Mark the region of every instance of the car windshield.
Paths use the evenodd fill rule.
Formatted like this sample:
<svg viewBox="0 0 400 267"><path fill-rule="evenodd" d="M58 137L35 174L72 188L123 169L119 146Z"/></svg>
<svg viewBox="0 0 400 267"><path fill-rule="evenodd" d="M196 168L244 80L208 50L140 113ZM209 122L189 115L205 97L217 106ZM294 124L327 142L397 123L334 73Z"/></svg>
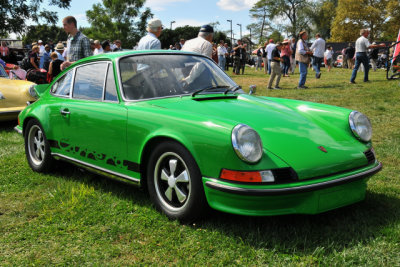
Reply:
<svg viewBox="0 0 400 267"><path fill-rule="evenodd" d="M0 77L5 77L3 78L7 77L8 77L8 76L2 65L0 65Z"/></svg>
<svg viewBox="0 0 400 267"><path fill-rule="evenodd" d="M154 54L152 55L135 55L121 59L119 65L124 97L129 100L135 100L164 97L170 96L208 94L234 91L239 86L232 80L210 59L205 57L192 55L162 54Z"/></svg>

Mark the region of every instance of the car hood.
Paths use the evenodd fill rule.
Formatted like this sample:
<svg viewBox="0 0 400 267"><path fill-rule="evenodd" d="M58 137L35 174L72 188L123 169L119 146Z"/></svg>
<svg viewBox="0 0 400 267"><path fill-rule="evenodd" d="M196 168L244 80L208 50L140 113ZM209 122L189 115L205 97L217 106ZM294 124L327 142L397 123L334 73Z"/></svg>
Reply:
<svg viewBox="0 0 400 267"><path fill-rule="evenodd" d="M35 84L29 81L17 80L11 80L7 78L0 78L0 91L4 99L0 100L0 109L6 109L11 108L12 111L14 108L17 110L23 109L26 105L26 101L35 101L35 99L30 95L28 91L30 86Z"/></svg>
<svg viewBox="0 0 400 267"><path fill-rule="evenodd" d="M366 145L356 140L350 131L347 120L350 110L329 106L299 101L288 100L289 105L282 102L245 95L233 96L221 96L200 96L196 98L187 98L153 101L153 105L167 109L185 113L191 112L208 119L215 121L231 122L233 127L240 123L248 125L258 132L262 140L264 149L268 150L283 160L296 171L300 179L304 179L328 175L366 165L367 161L363 152L367 149Z"/></svg>

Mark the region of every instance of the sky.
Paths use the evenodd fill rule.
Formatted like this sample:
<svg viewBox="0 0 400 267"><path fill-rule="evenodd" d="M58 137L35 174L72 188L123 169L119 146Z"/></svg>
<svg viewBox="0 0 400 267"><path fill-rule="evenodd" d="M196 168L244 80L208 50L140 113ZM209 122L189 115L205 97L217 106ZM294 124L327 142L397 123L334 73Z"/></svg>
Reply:
<svg viewBox="0 0 400 267"><path fill-rule="evenodd" d="M249 15L249 10L258 0L167 0L147 0L144 5L150 8L155 17L161 20L165 28L170 28L172 20L176 22L172 24L172 29L181 26L189 25L190 26L200 26L205 24L219 22L214 30L223 31L230 31L230 23L226 20L232 20L232 30L236 39L240 36L240 28L237 24L242 24L242 35L248 34L247 26L253 22ZM77 18L78 26L90 26L86 19L86 11L92 8L92 4L103 2L99 0L72 0L71 5L69 9L60 9L53 7L47 7L46 9L57 11L59 18L59 25L62 26L61 20L66 16L71 15Z"/></svg>

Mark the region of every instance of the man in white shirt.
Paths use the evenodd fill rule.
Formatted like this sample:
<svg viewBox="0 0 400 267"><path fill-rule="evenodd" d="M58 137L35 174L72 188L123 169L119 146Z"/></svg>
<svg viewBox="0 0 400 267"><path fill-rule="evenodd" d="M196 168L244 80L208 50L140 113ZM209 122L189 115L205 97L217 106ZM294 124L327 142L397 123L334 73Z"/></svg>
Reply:
<svg viewBox="0 0 400 267"><path fill-rule="evenodd" d="M147 35L141 38L138 44L138 46L136 50L160 50L161 48L161 43L158 38L161 34L163 29L161 20L154 18L148 22L147 31L148 31Z"/></svg>
<svg viewBox="0 0 400 267"><path fill-rule="evenodd" d="M358 38L356 42L355 49L356 55L355 66L352 72L352 77L351 75L350 83L355 84L355 80L357 73L358 69L362 63L364 67L364 82L368 82L369 81L368 77L369 67L369 59L367 54L368 50L369 49L374 48L385 47L385 44L376 45L372 45L370 44L368 39L367 38L369 35L369 30L367 29L362 29L360 32L361 37Z"/></svg>
<svg viewBox="0 0 400 267"><path fill-rule="evenodd" d="M45 46L43 44L42 40L40 40L38 41L39 51L40 63L39 68L43 68L44 63L44 59L43 57L45 50Z"/></svg>
<svg viewBox="0 0 400 267"><path fill-rule="evenodd" d="M325 44L325 42L321 37L319 33L317 33L315 37L316 37L316 39L312 45L310 49L313 53L313 59L312 64L313 68L315 71L315 76L318 80L319 79L321 75L320 68L322 62L324 58Z"/></svg>
<svg viewBox="0 0 400 267"><path fill-rule="evenodd" d="M272 56L272 51L275 49L276 45L275 46L274 41L275 40L271 39L270 38L269 43L266 47L268 63L268 74L271 74L271 70Z"/></svg>
<svg viewBox="0 0 400 267"><path fill-rule="evenodd" d="M211 44L213 37L213 29L214 28L209 25L203 25L200 29L199 34L198 32L198 37L190 40L186 41L182 49L182 51L184 51L195 52L209 57L212 58L212 44Z"/></svg>
<svg viewBox="0 0 400 267"><path fill-rule="evenodd" d="M213 37L213 27L209 25L203 25L200 29L199 34L198 32L198 37L190 40L186 41L181 51L185 51L198 53L207 57L212 58L212 44L211 44ZM197 86L201 88L205 88L210 86L209 74L206 70L203 63L196 63L191 70L189 74L183 81L190 85L196 80Z"/></svg>
<svg viewBox="0 0 400 267"><path fill-rule="evenodd" d="M218 63L222 70L225 70L225 66L226 62L225 58L228 52L224 45L224 41L222 40L221 40L217 50L218 54Z"/></svg>

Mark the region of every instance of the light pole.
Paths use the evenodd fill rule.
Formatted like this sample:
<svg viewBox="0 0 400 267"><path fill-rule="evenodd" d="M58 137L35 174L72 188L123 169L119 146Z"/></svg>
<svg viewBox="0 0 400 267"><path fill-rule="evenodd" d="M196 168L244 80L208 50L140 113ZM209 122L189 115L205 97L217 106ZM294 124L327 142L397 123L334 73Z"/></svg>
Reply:
<svg viewBox="0 0 400 267"><path fill-rule="evenodd" d="M232 29L232 20L228 20L226 21L230 22L230 26L231 38L230 37L231 41L231 45L233 48L233 44Z"/></svg>
<svg viewBox="0 0 400 267"><path fill-rule="evenodd" d="M172 30L172 24L176 22L177 21L171 21L170 24L170 30Z"/></svg>
<svg viewBox="0 0 400 267"><path fill-rule="evenodd" d="M237 24L240 28L240 39L242 39L242 24Z"/></svg>

